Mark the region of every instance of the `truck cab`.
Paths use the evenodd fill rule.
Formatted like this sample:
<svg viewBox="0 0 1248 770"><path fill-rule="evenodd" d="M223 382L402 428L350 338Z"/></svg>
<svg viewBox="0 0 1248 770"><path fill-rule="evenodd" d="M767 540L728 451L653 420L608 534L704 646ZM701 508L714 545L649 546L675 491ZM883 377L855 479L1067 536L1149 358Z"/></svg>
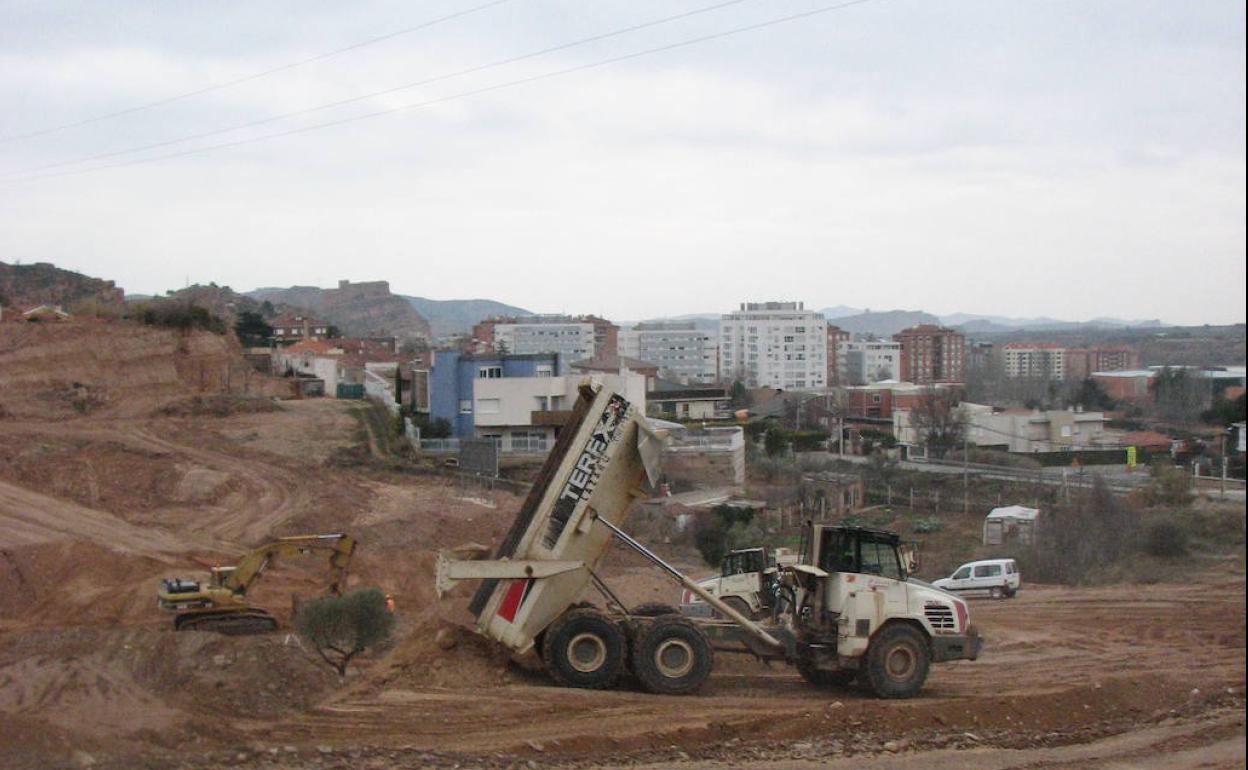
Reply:
<svg viewBox="0 0 1248 770"><path fill-rule="evenodd" d="M908 577L908 553L897 534L858 527L809 525L803 537L801 562L789 569L781 592L792 605L795 630L808 652L797 666L807 679L821 684L846 683L859 676L869 677L872 689L887 697L907 697L921 688L930 662L977 658L982 643L969 621L969 612L964 601Z"/></svg>

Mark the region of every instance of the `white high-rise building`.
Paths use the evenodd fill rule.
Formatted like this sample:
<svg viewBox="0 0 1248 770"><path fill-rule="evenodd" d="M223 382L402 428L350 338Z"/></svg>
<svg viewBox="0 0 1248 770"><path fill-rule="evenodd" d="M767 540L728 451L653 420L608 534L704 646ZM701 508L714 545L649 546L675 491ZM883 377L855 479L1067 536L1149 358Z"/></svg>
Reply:
<svg viewBox="0 0 1248 770"><path fill-rule="evenodd" d="M863 385L886 380L895 380L900 378L901 343L880 340L839 341L837 360L841 382L852 385Z"/></svg>
<svg viewBox="0 0 1248 770"><path fill-rule="evenodd" d="M797 390L824 389L827 385L826 355L827 339L827 321L820 313L804 310L804 302L765 302L761 303L742 303L739 310L720 316L720 377L727 381L740 380L749 387L764 387Z"/></svg>
<svg viewBox="0 0 1248 770"><path fill-rule="evenodd" d="M622 356L638 359L657 366L662 377L690 385L717 383L717 335L713 332L698 329L693 321L642 322L633 328L619 332L619 349Z"/></svg>

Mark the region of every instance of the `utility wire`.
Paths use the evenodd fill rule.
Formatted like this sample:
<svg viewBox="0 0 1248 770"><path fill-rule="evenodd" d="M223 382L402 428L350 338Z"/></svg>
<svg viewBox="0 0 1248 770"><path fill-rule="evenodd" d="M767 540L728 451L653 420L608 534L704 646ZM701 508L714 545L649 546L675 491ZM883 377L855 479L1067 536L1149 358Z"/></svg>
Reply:
<svg viewBox="0 0 1248 770"><path fill-rule="evenodd" d="M475 13L506 3L511 0L492 0L486 3L424 22L420 24L385 34L300 60L158 100L72 122L0 138L0 143L29 139L118 117L166 105L215 91L221 90L334 57Z"/></svg>
<svg viewBox="0 0 1248 770"><path fill-rule="evenodd" d="M681 41L587 63L428 100L375 111L354 116L269 134L123 162L12 180L16 182L33 181L155 162L236 147L258 142L310 132L352 123L402 111L418 109L495 91L558 77L703 43L864 4L872 0L850 0L820 7Z"/></svg>
<svg viewBox="0 0 1248 770"><path fill-rule="evenodd" d="M187 135L182 137L35 167L2 175L0 178L29 175L44 171L156 149L263 125L393 94L402 91L496 68L545 55L684 19L746 2L748 0L724 0L716 3L669 16L518 55L392 87L311 107L225 127Z"/></svg>

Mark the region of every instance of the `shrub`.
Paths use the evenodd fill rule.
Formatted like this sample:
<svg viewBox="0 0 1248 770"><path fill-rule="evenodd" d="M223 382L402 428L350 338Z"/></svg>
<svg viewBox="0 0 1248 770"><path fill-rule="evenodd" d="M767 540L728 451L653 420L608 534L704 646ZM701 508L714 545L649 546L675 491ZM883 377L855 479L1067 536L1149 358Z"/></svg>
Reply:
<svg viewBox="0 0 1248 770"><path fill-rule="evenodd" d="M312 645L322 659L341 676L345 677L347 667L351 660L367 649L377 646L389 638L395 623L392 613L388 610L384 593L374 586L357 590L344 595L323 597L304 604L295 616L294 624L299 636Z"/></svg>
<svg viewBox="0 0 1248 770"><path fill-rule="evenodd" d="M1186 555L1188 551L1188 537L1186 529L1174 522L1166 521L1160 521L1149 525L1145 531L1144 548L1147 553L1153 556L1167 558L1177 557Z"/></svg>
<svg viewBox="0 0 1248 770"><path fill-rule="evenodd" d="M1192 482L1190 477L1183 469L1163 463L1150 466L1151 480L1142 491L1145 502L1150 505L1166 504L1171 505L1180 505L1188 501Z"/></svg>
<svg viewBox="0 0 1248 770"><path fill-rule="evenodd" d="M767 455L773 457L784 454L787 450L790 442L787 432L777 427L772 427L767 430L764 436L764 446Z"/></svg>
<svg viewBox="0 0 1248 770"><path fill-rule="evenodd" d="M933 517L927 517L925 518L916 518L912 524L912 530L916 533L926 534L938 532L943 528L944 524L939 518Z"/></svg>

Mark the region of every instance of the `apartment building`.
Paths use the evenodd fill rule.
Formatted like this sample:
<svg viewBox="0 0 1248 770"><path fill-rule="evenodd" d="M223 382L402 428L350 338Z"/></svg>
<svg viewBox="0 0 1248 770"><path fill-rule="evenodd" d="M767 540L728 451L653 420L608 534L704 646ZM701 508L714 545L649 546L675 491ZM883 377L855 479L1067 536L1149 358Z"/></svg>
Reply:
<svg viewBox="0 0 1248 770"><path fill-rule="evenodd" d="M839 369L838 374L839 383L843 385L863 385L888 380L901 380L901 343L881 340L847 340L839 344L837 356Z"/></svg>
<svg viewBox="0 0 1248 770"><path fill-rule="evenodd" d="M618 327L607 320L595 316L535 315L516 318L491 318L476 324L473 330L473 348L476 353L492 352L525 355L556 353L564 365L574 361L618 355Z"/></svg>
<svg viewBox="0 0 1248 770"><path fill-rule="evenodd" d="M1053 343L1037 342L1010 342L1002 346L1002 354L1005 373L1009 378L1064 380L1067 373L1067 349Z"/></svg>
<svg viewBox="0 0 1248 770"><path fill-rule="evenodd" d="M741 303L738 310L722 315L720 323L720 370L723 380L741 380L747 387L792 390L823 389L827 384L827 321L820 313L805 310L803 302L761 302L757 303Z"/></svg>
<svg viewBox="0 0 1248 770"><path fill-rule="evenodd" d="M718 380L718 339L715 333L697 329L695 322L645 322L617 333L620 356L648 362L656 366L661 377L686 385L715 384Z"/></svg>
<svg viewBox="0 0 1248 770"><path fill-rule="evenodd" d="M840 385L845 383L841 378L841 371L840 344L851 341L852 334L829 322L827 326L827 346L826 350L827 362L827 373L826 382L830 385Z"/></svg>
<svg viewBox="0 0 1248 770"><path fill-rule="evenodd" d="M917 384L958 383L965 381L965 335L950 328L927 324L907 328L892 338L901 345L900 379Z"/></svg>

